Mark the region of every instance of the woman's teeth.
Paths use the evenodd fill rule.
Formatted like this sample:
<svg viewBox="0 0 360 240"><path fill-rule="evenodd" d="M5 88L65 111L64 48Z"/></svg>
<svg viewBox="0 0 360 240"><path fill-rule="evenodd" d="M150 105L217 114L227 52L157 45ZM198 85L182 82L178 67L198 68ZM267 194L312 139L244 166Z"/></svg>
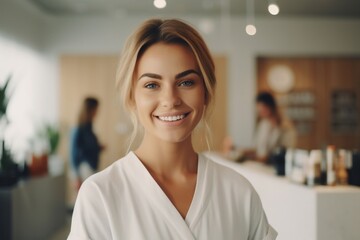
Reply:
<svg viewBox="0 0 360 240"><path fill-rule="evenodd" d="M180 120L184 118L185 118L185 114L181 114L183 115L171 116L159 116L158 118L163 121L166 121L171 122Z"/></svg>

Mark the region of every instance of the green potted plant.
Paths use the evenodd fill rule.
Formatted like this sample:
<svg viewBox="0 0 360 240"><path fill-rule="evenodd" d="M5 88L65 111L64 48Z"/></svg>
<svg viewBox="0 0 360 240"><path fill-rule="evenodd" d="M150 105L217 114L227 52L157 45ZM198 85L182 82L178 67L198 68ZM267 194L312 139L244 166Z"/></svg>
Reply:
<svg viewBox="0 0 360 240"><path fill-rule="evenodd" d="M60 158L57 154L57 149L59 145L60 139L60 133L58 129L55 125L49 124L45 124L38 129L36 135L32 141L32 145L37 145L40 149L37 154L34 153L32 157L32 162L30 166L30 171L34 175L42 175L48 173L53 176L60 175L64 169L64 165Z"/></svg>
<svg viewBox="0 0 360 240"><path fill-rule="evenodd" d="M48 141L49 147L49 153L50 155L54 155L56 154L60 139L60 133L58 129L54 126L49 124L45 127L45 131L46 137Z"/></svg>
<svg viewBox="0 0 360 240"><path fill-rule="evenodd" d="M4 86L0 87L0 135L1 148L0 151L0 186L10 186L18 182L19 176L18 166L14 162L10 152L6 147L6 146L3 134L9 122L6 114L9 101L9 97L7 92L9 83L11 79L11 74L5 82Z"/></svg>
<svg viewBox="0 0 360 240"><path fill-rule="evenodd" d="M54 176L59 175L61 175L64 171L64 164L62 160L58 154L57 155L57 151L60 141L60 133L59 129L55 126L50 124L45 127L45 131L49 147L49 166L48 164L49 170L49 174Z"/></svg>

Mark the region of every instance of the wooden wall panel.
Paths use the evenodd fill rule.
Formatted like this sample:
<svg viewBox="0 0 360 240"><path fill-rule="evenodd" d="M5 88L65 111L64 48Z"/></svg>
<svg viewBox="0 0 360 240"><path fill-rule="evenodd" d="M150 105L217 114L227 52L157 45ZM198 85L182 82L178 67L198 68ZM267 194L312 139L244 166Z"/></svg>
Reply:
<svg viewBox="0 0 360 240"><path fill-rule="evenodd" d="M346 90L355 92L357 96L357 103L358 113L360 113L360 58L344 57L332 58L328 57L324 58L318 57L313 58L309 57L303 57L299 58L293 57L262 57L257 59L257 92L262 91L271 91L278 98L284 95L272 91L267 83L267 75L270 69L276 65L286 65L292 70L295 76L295 85L292 92L301 91L309 91L313 92L316 98L316 102L313 106L315 110L315 121L311 123L313 130L307 134L300 134L298 138L298 146L305 149L320 148L328 144L334 144L339 147L348 148L360 148L360 126L352 132L344 133L335 133L331 125L332 115L332 92L338 90Z"/></svg>
<svg viewBox="0 0 360 240"><path fill-rule="evenodd" d="M360 84L359 64L360 60L357 58L334 58L326 61L326 82L327 82L329 98L330 98L333 91L341 90L355 93L357 97L357 101L358 117L359 119L360 107L359 101L360 95L360 91L359 82ZM328 137L330 142L334 142L341 146L346 146L349 148L359 148L360 144L360 126L359 127L350 132L342 134L340 133L329 131ZM331 113L331 107L327 107L330 115ZM329 102L330 106L332 104Z"/></svg>

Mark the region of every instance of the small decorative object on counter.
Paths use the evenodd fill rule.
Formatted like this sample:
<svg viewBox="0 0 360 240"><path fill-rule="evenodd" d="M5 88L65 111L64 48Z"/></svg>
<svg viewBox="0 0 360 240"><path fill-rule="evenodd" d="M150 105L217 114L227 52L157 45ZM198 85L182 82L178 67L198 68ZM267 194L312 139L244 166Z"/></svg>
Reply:
<svg viewBox="0 0 360 240"><path fill-rule="evenodd" d="M303 184L305 184L306 180L306 165L308 160L309 154L307 150L297 149L295 151L294 164L291 175L291 180L296 183Z"/></svg>
<svg viewBox="0 0 360 240"><path fill-rule="evenodd" d="M309 186L313 186L319 184L320 184L321 169L322 151L320 150L311 150L308 161L307 168L307 185Z"/></svg>
<svg viewBox="0 0 360 240"><path fill-rule="evenodd" d="M336 185L336 161L337 163L336 149L334 145L329 145L327 148L326 152L327 168L327 185L333 186Z"/></svg>
<svg viewBox="0 0 360 240"><path fill-rule="evenodd" d="M30 176L32 177L36 177L46 175L48 172L48 148L49 148L47 140L39 135L36 138L32 139L31 145L32 147L31 152L30 159L28 159L29 163L29 168Z"/></svg>
<svg viewBox="0 0 360 240"><path fill-rule="evenodd" d="M60 139L60 133L57 127L53 125L49 124L45 124L38 129L35 136L31 139L32 151L32 155L30 161L29 167L31 176L40 176L48 174L48 173L53 176L61 175L64 171L64 164L61 158L56 154Z"/></svg>
<svg viewBox="0 0 360 240"><path fill-rule="evenodd" d="M48 155L46 154L37 155L33 154L31 158L31 163L29 166L30 173L31 177L34 177L46 175L48 172Z"/></svg>
<svg viewBox="0 0 360 240"><path fill-rule="evenodd" d="M279 176L285 176L285 163L286 149L283 147L278 147L272 152L269 158L269 163L273 164L276 170L276 174Z"/></svg>
<svg viewBox="0 0 360 240"><path fill-rule="evenodd" d="M320 178L320 184L323 185L327 185L327 164L326 151L324 148L322 152L321 166L320 171L321 171Z"/></svg>
<svg viewBox="0 0 360 240"><path fill-rule="evenodd" d="M61 175L64 171L64 163L60 156L57 154L57 150L59 145L60 139L60 132L58 128L58 127L48 124L45 128L46 137L48 141L49 148L48 150L49 154L48 161L48 171L50 175L54 176Z"/></svg>
<svg viewBox="0 0 360 240"><path fill-rule="evenodd" d="M354 150L352 153L352 160L351 167L349 170L349 184L353 185L360 186L360 151L358 150Z"/></svg>
<svg viewBox="0 0 360 240"><path fill-rule="evenodd" d="M295 150L291 148L290 148L286 150L285 159L285 176L289 179L291 179L292 169L293 171L294 160L295 154Z"/></svg>
<svg viewBox="0 0 360 240"><path fill-rule="evenodd" d="M348 183L348 174L346 165L347 163L347 159L349 155L347 150L343 149L340 149L339 152L338 162L336 175L337 177L337 184L342 185L347 185Z"/></svg>

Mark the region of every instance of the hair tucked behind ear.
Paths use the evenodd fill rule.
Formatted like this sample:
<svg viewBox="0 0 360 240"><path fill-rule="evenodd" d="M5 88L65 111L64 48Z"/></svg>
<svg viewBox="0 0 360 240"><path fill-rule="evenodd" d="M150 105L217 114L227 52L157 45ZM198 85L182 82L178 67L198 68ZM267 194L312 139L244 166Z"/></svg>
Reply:
<svg viewBox="0 0 360 240"><path fill-rule="evenodd" d="M131 121L133 122L134 128L130 138L130 148L137 135L139 126L134 106L133 85L134 87L134 73L137 62L142 53L143 53L152 45L156 43L161 42L172 44L180 44L189 47L193 53L196 59L201 72L205 87L205 94L206 108L205 119L211 111L214 96L216 83L214 62L204 41L198 32L194 28L180 20L174 19L160 20L162 19L151 19L146 21L141 25L137 29L127 40L121 55L116 78L117 80L116 84L120 92L121 101L124 107L130 114Z"/></svg>

